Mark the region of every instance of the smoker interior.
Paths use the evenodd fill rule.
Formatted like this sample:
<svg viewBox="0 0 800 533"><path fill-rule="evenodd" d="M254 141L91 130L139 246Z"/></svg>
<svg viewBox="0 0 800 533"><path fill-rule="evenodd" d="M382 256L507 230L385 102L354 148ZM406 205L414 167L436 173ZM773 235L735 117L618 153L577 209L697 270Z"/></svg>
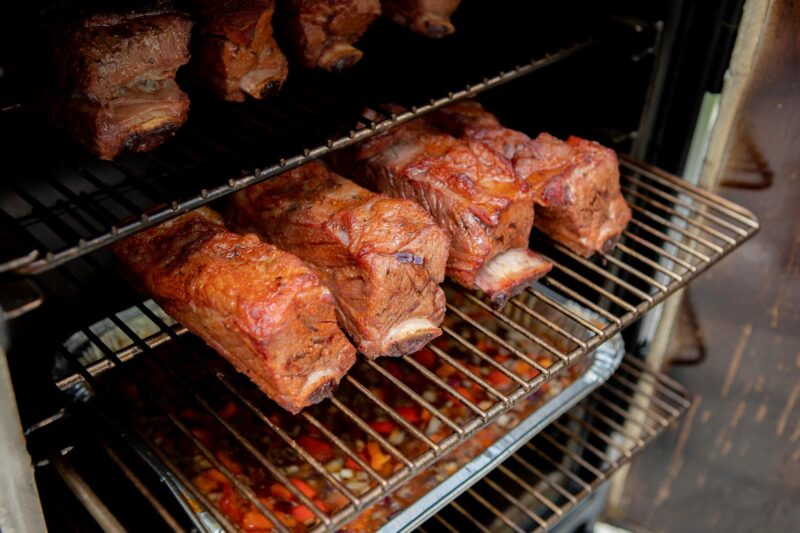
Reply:
<svg viewBox="0 0 800 533"><path fill-rule="evenodd" d="M487 5L467 0L454 18L459 33L447 40L429 41L379 20L362 41L365 58L352 72L337 76L294 67L282 94L259 103L225 104L211 100L186 82L192 98L191 120L171 142L153 152L108 163L96 161L45 120L39 104L43 96L30 87L43 85L37 48L9 56L14 47L4 46L0 84L0 136L8 154L0 201L0 269L12 283L29 274L42 291L45 304L11 323L10 365L32 456L44 468L36 469L50 526L91 529L103 517L134 521L135 527L192 527L182 510L142 462L142 456L114 442L121 431L103 426L91 404L75 403L67 392L86 383L97 392L125 373L128 359L159 365L157 349L177 350L198 365L221 370L217 375L232 379L236 395L246 399L249 390L202 343L143 304L143 299L118 279L104 246L142 228L206 203L224 203L226 195L281 171L377 133L458 98L476 97L508 126L531 133L576 134L597 140L622 152L647 154L655 125L653 103L662 20L669 12L665 4L570 2L532 6L509 1ZM634 220L615 251L587 261L537 235L532 244L557 263L554 271L500 314L474 294L450 287L457 296L447 307L453 326L444 333L460 350L433 349L437 358L461 370L468 380L492 399L481 407L408 357L393 362L405 373L420 374L463 404L468 416L455 421L438 412L389 370L386 361L360 363L364 374L384 381L453 430L442 442L426 442L420 455L396 457L404 466L389 477L375 476L367 495L352 494L347 507L336 513L319 512L316 528L336 528L411 476L587 357L593 348L621 330L751 236L759 225L749 212L689 186L658 169L627 160L623 164L623 188L634 209ZM509 374L515 388L504 392L494 389L466 365L493 366L492 357L476 346L476 337L500 346L535 371L527 375ZM82 479L109 508L100 518L72 512ZM102 356L88 365L64 349L64 341L80 331ZM367 394L357 374L344 383L414 435L396 409ZM39 7L27 6L6 19L11 25L3 38L12 42ZM89 326L106 319L126 334L123 345L110 345ZM131 307L147 316L153 328L141 336L120 316ZM342 419L367 431L368 424L338 396L332 401ZM513 331L518 341L551 358L547 368L528 356L529 351L494 334ZM393 116L382 106L390 101L401 104L407 111ZM371 123L362 116L367 107L383 118ZM591 310L599 320L581 315L572 304ZM315 413L302 415L302 424L315 425ZM465 304L477 309L480 321L463 311ZM97 458L110 468L87 468ZM129 497L113 488L132 485ZM108 482L105 474L131 483ZM344 454L352 449L331 440ZM388 451L392 445L371 434ZM129 508L149 508L148 512L131 512ZM304 451L289 444L301 458Z"/></svg>

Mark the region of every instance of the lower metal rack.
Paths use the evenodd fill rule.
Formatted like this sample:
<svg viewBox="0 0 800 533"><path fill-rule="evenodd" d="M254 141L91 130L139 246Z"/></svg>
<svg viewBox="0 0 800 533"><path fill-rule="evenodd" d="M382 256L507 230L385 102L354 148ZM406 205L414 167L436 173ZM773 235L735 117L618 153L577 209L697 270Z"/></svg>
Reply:
<svg viewBox="0 0 800 533"><path fill-rule="evenodd" d="M615 250L587 260L558 245L534 239L532 246L552 259L555 268L535 286L498 311L478 295L450 286L443 338L418 354L360 362L341 384L342 394L295 417L287 416L201 342L154 307L138 301L131 310L111 312L105 321L118 332L109 336L92 326L80 327L81 359L69 345L60 350L72 365L56 379L62 391L91 386L102 403L131 384L112 383L117 379L157 380L137 392L149 402L153 417L144 421L144 428L171 428L179 437L151 434L148 439L178 439L189 455L219 472L219 486L228 486L249 506L255 520L262 517L280 530L290 530L293 518L285 512L304 506L298 513L312 530L336 530L533 394L570 376L592 351L744 242L758 230L758 222L749 211L655 168L623 158L623 187L635 215ZM256 492L194 432L198 417L209 422L225 444L258 463L257 475L286 488L283 510L274 511L273 495ZM219 508L217 491L210 500L189 476L180 480L223 528L236 528ZM90 254L56 271L70 281L81 284L73 270L82 263L97 274L109 270L100 259ZM111 289L96 289L98 306L107 305L108 290L135 303L137 297L122 283ZM243 428L223 417L229 402L248 416ZM314 477L312 491L299 487L291 480L296 467ZM261 434L272 433L282 444L279 456L273 458L274 440L265 451ZM328 449L358 468L330 465ZM168 400L161 392L175 385L184 392ZM163 467L174 472L174 457L158 456ZM334 491L333 505L315 497L320 492ZM344 427L355 436L349 443L339 437ZM187 401L193 404L186 413L177 407ZM254 437L247 433L253 426L261 429ZM109 378L97 375L113 369ZM313 441L300 437L313 434Z"/></svg>
<svg viewBox="0 0 800 533"><path fill-rule="evenodd" d="M691 403L685 390L671 379L646 367L641 361L626 355L619 370L609 381L526 444L516 453L439 513L418 528L421 533L436 531L481 531L485 533L510 530L519 533L550 529L588 497L686 411Z"/></svg>

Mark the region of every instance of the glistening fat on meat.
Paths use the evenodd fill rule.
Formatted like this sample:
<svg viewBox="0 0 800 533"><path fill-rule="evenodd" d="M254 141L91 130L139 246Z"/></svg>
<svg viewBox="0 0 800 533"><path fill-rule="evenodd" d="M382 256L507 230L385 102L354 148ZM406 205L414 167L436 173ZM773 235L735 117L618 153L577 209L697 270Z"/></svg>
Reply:
<svg viewBox="0 0 800 533"><path fill-rule="evenodd" d="M615 245L631 217L631 212L620 190L620 176L617 158L615 152L594 142L572 136L564 142L544 132L533 140L523 133L503 127L497 119L477 102L467 101L453 104L433 114L430 118L440 127L462 139L483 143L510 161L520 179L525 180L531 188L536 202L536 227L577 253L587 257L598 251L608 251Z"/></svg>
<svg viewBox="0 0 800 533"><path fill-rule="evenodd" d="M230 0L223 2L213 0L192 0L192 4L199 16L200 23L196 29L193 47L195 51L194 66L199 77L221 98L231 101L244 101L247 94L257 100L279 91L288 74L288 63L274 38L272 22L275 6L275 0Z"/></svg>
<svg viewBox="0 0 800 533"><path fill-rule="evenodd" d="M199 209L134 235L112 246L113 251L127 274L142 291L150 295L164 310L215 349L283 408L294 413L329 396L355 359L355 350L336 324L333 297L317 276L296 257L262 241L252 234L242 236L227 230L218 214L207 208Z"/></svg>
<svg viewBox="0 0 800 533"><path fill-rule="evenodd" d="M420 206L411 201L375 194L332 172L324 164L313 162L236 193L228 211L228 223L238 231L253 231L281 248L297 255L316 270L335 295L340 323L361 352L370 357L385 355L396 356L416 351L442 332L439 328L445 314L445 296L439 285L443 280L449 245L449 237Z"/></svg>
<svg viewBox="0 0 800 533"><path fill-rule="evenodd" d="M54 62L56 69L56 79L50 100L52 121L66 130L101 159L112 159L123 153L143 152L156 147L175 134L188 117L189 99L175 82L176 70L190 60L188 47L192 22L185 14L172 11L140 11L121 14L95 15L60 28L54 37Z"/></svg>
<svg viewBox="0 0 800 533"><path fill-rule="evenodd" d="M369 188L391 196L414 200L426 209L452 239L447 266L447 275L462 286L481 290L500 306L550 270L551 264L528 249L528 240L534 217L533 200L526 184L517 178L509 162L480 142L462 141L444 133L423 118L411 122L368 140L351 149L334 154L333 160L338 170Z"/></svg>
<svg viewBox="0 0 800 533"><path fill-rule="evenodd" d="M299 60L307 68L319 67L329 71L338 72L351 67L362 58L363 52L353 46L381 13L380 0L284 0L287 13L287 22L292 42Z"/></svg>

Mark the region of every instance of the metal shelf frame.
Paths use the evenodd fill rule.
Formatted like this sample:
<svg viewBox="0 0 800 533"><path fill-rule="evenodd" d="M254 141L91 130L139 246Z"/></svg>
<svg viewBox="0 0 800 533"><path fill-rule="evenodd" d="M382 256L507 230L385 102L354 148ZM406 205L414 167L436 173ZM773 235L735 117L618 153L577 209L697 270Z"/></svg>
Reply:
<svg viewBox="0 0 800 533"><path fill-rule="evenodd" d="M316 515L313 531L336 530L499 417L586 357L599 346L743 243L759 229L758 221L749 211L653 167L623 158L622 184L635 216L615 249L587 260L554 243L534 239L532 245L555 263L551 273L499 312L479 295L453 287L448 288L448 315L443 331L445 345L434 343L430 348L438 364L451 365L472 389L488 399L478 402L411 356L373 361L362 360L341 384L420 443L420 453L406 454L373 429L359 407L337 395L322 405L336 412L335 419L358 428L368 438L376 441L398 466L390 475L381 475L364 462L351 443L338 438L336 427L312 409L300 414L284 427L270 420L277 410L229 367L185 329L141 302L134 309L149 322L151 334L139 335L128 323L127 311L108 314L107 321L126 341L110 343L87 324L72 341L99 356L90 362L78 360L73 350L62 349L73 369L56 382L63 391L88 385L102 396L116 393L99 375L114 368L124 375L127 361L143 359L152 373L165 375L213 419L278 482L287 484L285 472L261 453L259 446L222 419L213 407L220 396L227 396L253 414L265 433L269 433L348 500L346 507L327 513L289 483L287 489ZM291 436L298 428L314 428L343 456L353 460L370 475L369 487L361 492L349 490ZM245 498L279 528L280 521L260 502L253 491L220 462L155 391L147 391L169 426L189 440L197 451L226 475ZM415 408L425 411L449 431L441 440L434 440L405 419L392 404L373 393L370 382L393 389ZM408 384L408 376L414 375L463 407L463 416L452 418ZM161 349L177 351L217 387L217 392L201 389L194 379L186 379L162 357ZM227 529L231 522L188 482L187 489ZM485 378L487 370L499 370L514 386L502 391ZM158 456L170 472L187 477L162 450ZM499 363L492 354L502 352L521 366L510 368ZM99 268L91 255L84 259Z"/></svg>

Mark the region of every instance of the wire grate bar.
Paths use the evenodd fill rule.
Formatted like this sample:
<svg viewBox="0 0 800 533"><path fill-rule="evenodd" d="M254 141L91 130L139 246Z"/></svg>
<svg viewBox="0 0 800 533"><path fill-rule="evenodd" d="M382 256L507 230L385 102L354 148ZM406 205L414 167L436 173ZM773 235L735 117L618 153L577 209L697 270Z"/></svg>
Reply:
<svg viewBox="0 0 800 533"><path fill-rule="evenodd" d="M688 230L651 211L643 208L635 204L629 204L632 210L638 214L667 228L679 234L684 238L699 243L712 251L719 254L725 252L723 247L702 236ZM635 219L631 220L636 220L635 225L646 225L643 221ZM653 227L648 224L648 227Z"/></svg>
<svg viewBox="0 0 800 533"><path fill-rule="evenodd" d="M631 197L641 200L650 206L671 216L682 220L688 224L701 230L731 245L735 244L736 240L732 237L708 225L703 223L701 217L693 218L684 214L673 208L661 202L656 201L630 188L623 186L622 191Z"/></svg>
<svg viewBox="0 0 800 533"><path fill-rule="evenodd" d="M719 198L714 194L699 188L650 164L636 160L625 154L620 154L620 160L621 164L636 174L645 176L667 187L672 188L679 184L685 193L699 202L728 216L735 219L744 224L756 230L758 225L753 223L752 213L746 209L727 200Z"/></svg>
<svg viewBox="0 0 800 533"><path fill-rule="evenodd" d="M663 241L680 248L681 250L698 258L702 261L706 263L711 261L710 257L702 253L678 240L677 240L654 228L635 219L632 219L631 223L636 226L639 227Z"/></svg>

